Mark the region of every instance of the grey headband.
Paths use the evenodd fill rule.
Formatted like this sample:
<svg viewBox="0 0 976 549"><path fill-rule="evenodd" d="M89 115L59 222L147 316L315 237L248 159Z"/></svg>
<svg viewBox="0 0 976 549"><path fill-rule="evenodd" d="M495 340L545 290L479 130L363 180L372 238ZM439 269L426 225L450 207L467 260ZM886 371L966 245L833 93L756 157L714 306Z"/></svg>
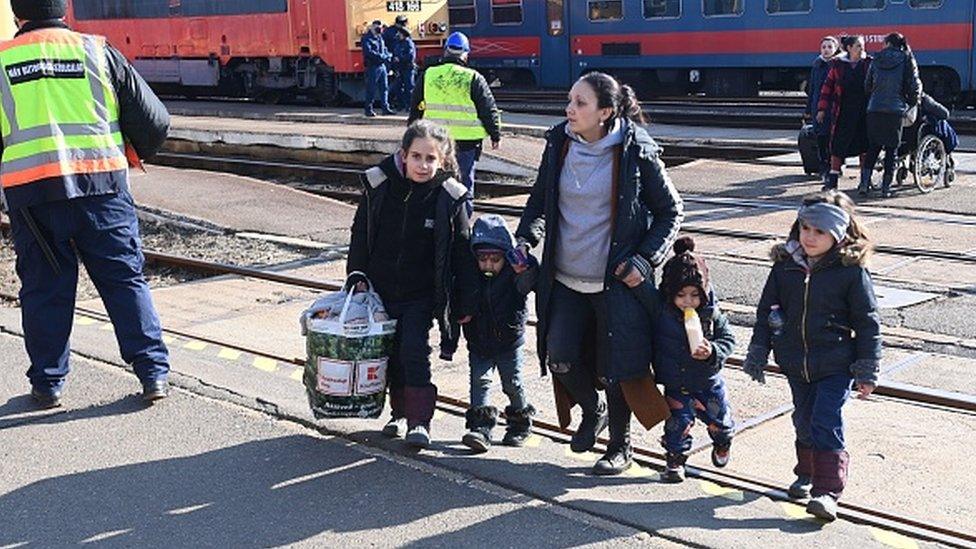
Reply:
<svg viewBox="0 0 976 549"><path fill-rule="evenodd" d="M850 222L850 215L842 208L838 206L823 202L819 202L809 205L801 206L798 213L798 219L803 222L811 226L828 233L839 243L845 238Z"/></svg>

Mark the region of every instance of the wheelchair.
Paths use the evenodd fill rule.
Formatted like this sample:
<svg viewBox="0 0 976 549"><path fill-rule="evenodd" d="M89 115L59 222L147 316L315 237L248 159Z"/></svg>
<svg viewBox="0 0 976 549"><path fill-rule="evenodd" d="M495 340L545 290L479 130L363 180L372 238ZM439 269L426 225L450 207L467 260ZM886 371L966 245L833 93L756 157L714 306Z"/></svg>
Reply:
<svg viewBox="0 0 976 549"><path fill-rule="evenodd" d="M915 185L921 193L928 194L938 186L950 187L955 178L954 160L941 139L933 133L933 125L927 121L921 121L903 129L902 141L898 148L895 177L892 185L896 188L903 186L911 174Z"/></svg>

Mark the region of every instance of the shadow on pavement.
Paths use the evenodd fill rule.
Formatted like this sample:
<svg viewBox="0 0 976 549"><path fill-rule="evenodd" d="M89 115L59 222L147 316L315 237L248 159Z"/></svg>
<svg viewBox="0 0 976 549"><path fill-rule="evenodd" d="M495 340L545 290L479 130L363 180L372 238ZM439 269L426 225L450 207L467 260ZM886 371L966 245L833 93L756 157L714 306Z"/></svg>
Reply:
<svg viewBox="0 0 976 549"><path fill-rule="evenodd" d="M375 457L320 438L294 435L236 445L187 457L159 460L44 479L0 496L0 546L28 543L43 548L94 541L113 546L178 546L266 547L299 542L318 535L359 533L362 544L392 545L419 538L421 544L444 546L489 539L500 546L547 545L557 536L573 544L607 541L615 535L535 509L520 509L501 514L490 506L510 503L507 499L467 487L454 481ZM341 538L327 535L315 542L335 545ZM565 532L568 523L578 525L575 532Z"/></svg>

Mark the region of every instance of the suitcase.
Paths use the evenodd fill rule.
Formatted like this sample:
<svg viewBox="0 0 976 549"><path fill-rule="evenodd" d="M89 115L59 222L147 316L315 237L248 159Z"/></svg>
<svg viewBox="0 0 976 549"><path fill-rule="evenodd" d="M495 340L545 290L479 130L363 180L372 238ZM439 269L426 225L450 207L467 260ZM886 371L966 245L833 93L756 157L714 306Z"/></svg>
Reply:
<svg viewBox="0 0 976 549"><path fill-rule="evenodd" d="M812 124L805 124L801 129L798 136L798 146L804 171L808 175L819 175L820 171L820 162L818 142L816 133Z"/></svg>

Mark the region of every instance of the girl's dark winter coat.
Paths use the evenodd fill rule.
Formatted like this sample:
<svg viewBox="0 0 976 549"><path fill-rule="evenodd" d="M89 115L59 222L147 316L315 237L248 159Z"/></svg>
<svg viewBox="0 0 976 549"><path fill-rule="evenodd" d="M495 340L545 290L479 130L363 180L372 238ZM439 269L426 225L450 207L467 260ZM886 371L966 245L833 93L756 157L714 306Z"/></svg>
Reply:
<svg viewBox="0 0 976 549"><path fill-rule="evenodd" d="M609 342L608 371L601 374L611 383L645 376L652 357L652 345L647 341L650 330L650 310L641 304L653 301L657 293L652 281L653 269L662 263L677 235L683 215L683 205L659 158L661 150L644 129L631 122L616 158L612 192L616 197L612 219L613 229L604 285L608 312L607 334L603 334ZM560 174L568 146L564 122L546 132L547 143L537 178L515 236L536 247L544 239L548 242L544 248L536 291L538 354L541 360L542 374L546 375L547 339L551 295L555 280L554 242L559 238L558 190ZM633 290L613 275L616 265L628 260L647 274L645 282Z"/></svg>
<svg viewBox="0 0 976 549"><path fill-rule="evenodd" d="M815 264L810 273L793 259L782 244L773 249L774 265L766 283L757 311L757 318L749 350L749 360L767 358L771 347L776 362L787 376L799 378L809 383L839 373L846 373L859 381L876 383L881 355L880 319L870 274L864 265L865 255L855 244L836 248ZM769 324L769 311L777 303L786 321L779 335L774 335Z"/></svg>
<svg viewBox="0 0 976 549"><path fill-rule="evenodd" d="M471 314L475 308L477 273L471 262L470 242L470 222L465 203L469 198L466 188L453 178L439 174L442 188L437 202L434 223L434 314L439 324L443 337L453 337L452 320ZM347 264L347 272L366 271L377 240L378 217L388 193L390 179L406 180L393 155L385 159L377 166L367 170L364 183L365 188L354 218ZM398 276L411 276L411 273L398 273Z"/></svg>
<svg viewBox="0 0 976 549"><path fill-rule="evenodd" d="M684 313L671 303L665 303L655 319L654 328L654 370L657 383L662 384L668 389L677 388L689 393L705 390L712 386L735 346L735 338L729 326L728 319L720 310L715 302L714 294L710 293L708 302L697 310L705 337L712 343L712 355L706 360L695 360L692 356L684 326Z"/></svg>
<svg viewBox="0 0 976 549"><path fill-rule="evenodd" d="M500 273L493 277L481 277L478 291L477 308L471 321L462 326L469 351L488 359L518 349L523 345L527 316L527 295L533 288L538 272L538 266L530 255L531 266L520 274L516 274L510 265L506 264Z"/></svg>
<svg viewBox="0 0 976 549"><path fill-rule="evenodd" d="M807 115L811 118L815 131L817 135L828 135L832 117L828 115L821 124L816 121L816 116L821 95L822 86L826 79L830 68L830 62L825 60L819 56L813 61L808 81L808 92Z"/></svg>

